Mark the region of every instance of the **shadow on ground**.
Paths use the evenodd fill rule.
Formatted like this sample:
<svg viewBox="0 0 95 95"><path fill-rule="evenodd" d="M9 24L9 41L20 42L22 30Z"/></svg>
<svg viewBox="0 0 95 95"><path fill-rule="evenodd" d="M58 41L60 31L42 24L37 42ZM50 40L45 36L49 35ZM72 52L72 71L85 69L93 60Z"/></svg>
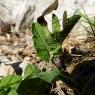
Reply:
<svg viewBox="0 0 95 95"><path fill-rule="evenodd" d="M92 60L88 61L85 61L77 65L73 71L72 70L71 76L76 82L78 86L77 90L78 88L78 92L81 92L81 95L95 95L95 59Z"/></svg>

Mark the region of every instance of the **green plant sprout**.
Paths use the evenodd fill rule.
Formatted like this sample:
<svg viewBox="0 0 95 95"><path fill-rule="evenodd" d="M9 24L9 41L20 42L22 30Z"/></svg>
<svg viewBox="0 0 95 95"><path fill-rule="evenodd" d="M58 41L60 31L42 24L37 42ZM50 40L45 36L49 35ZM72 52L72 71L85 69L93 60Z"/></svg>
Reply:
<svg viewBox="0 0 95 95"><path fill-rule="evenodd" d="M41 58L40 59L47 61L45 60L49 61L50 60L50 56L55 55L57 55L55 54L59 55L62 49L61 46L62 48L62 43L67 36L70 32L74 26L80 18L80 15L74 15L71 17L67 19L62 23L66 23L64 24L64 28L65 29L61 30L59 21L56 15L54 13L52 16L52 31L53 31L52 33L50 32L49 31L47 27L48 26L43 26L38 23L33 23L32 25L32 29L33 37L34 45L37 51L37 55Z"/></svg>

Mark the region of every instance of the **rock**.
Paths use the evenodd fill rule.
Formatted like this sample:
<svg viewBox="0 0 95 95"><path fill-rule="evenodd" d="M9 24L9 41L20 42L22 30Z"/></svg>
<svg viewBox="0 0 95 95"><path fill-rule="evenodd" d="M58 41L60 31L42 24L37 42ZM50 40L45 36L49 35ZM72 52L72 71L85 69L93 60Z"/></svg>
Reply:
<svg viewBox="0 0 95 95"><path fill-rule="evenodd" d="M6 63L5 64L10 61L6 56L1 56L0 58L0 62L2 63Z"/></svg>
<svg viewBox="0 0 95 95"><path fill-rule="evenodd" d="M0 67L0 77L2 77L15 74L15 72L13 68L9 65L8 66L2 63Z"/></svg>
<svg viewBox="0 0 95 95"><path fill-rule="evenodd" d="M49 6L51 5L49 4L51 4L56 0L51 0L44 2L44 0L39 0L41 1L37 0L36 1L34 0L26 0L22 1L24 0L18 0L20 1L16 0L12 1L14 0L6 0L8 1L4 0L1 0L0 3L0 19L3 23L2 25L3 27L5 23L8 23L12 26L12 30L14 30L13 27L15 28L15 31L19 31L20 28L24 28L28 26L29 26L29 23L30 25L32 21L33 23L34 15L35 14L35 17L36 17L37 10L40 6L40 11L42 11L42 12L39 13L41 13ZM44 4L44 7L43 5L42 10L41 9L42 4ZM36 12L36 13L33 13L35 12Z"/></svg>

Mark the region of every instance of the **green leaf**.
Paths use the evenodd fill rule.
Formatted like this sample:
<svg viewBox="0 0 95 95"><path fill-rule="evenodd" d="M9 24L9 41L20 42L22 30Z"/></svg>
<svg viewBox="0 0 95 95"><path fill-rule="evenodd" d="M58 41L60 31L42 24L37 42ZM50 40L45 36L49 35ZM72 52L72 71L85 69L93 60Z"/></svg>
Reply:
<svg viewBox="0 0 95 95"><path fill-rule="evenodd" d="M54 13L52 16L52 28L53 34L55 32L59 32L60 30L60 22L58 18Z"/></svg>
<svg viewBox="0 0 95 95"><path fill-rule="evenodd" d="M67 21L67 11L64 11L63 16L63 20L62 24L63 28L63 30Z"/></svg>
<svg viewBox="0 0 95 95"><path fill-rule="evenodd" d="M0 88L0 95L7 95L7 94L3 89L1 90Z"/></svg>
<svg viewBox="0 0 95 95"><path fill-rule="evenodd" d="M18 95L15 89L13 89L6 95Z"/></svg>
<svg viewBox="0 0 95 95"><path fill-rule="evenodd" d="M60 73L56 68L52 70L47 72L43 72L39 71L39 69L35 66L37 65L30 64L32 65L28 65L26 68L24 75L25 77L21 82L17 90L18 95L42 95L47 87L48 85L49 87L49 83L50 83L56 79Z"/></svg>
<svg viewBox="0 0 95 95"><path fill-rule="evenodd" d="M42 72L38 74L38 78L39 77L45 81L49 83L50 83L56 79L60 74L59 70L56 68L53 69L53 70L46 72Z"/></svg>
<svg viewBox="0 0 95 95"><path fill-rule="evenodd" d="M17 91L18 93L18 95L43 95L43 93L49 84L43 80L39 78L29 78L31 79L26 79L22 81Z"/></svg>
<svg viewBox="0 0 95 95"><path fill-rule="evenodd" d="M24 74L24 79L36 76L37 74L37 73L41 72L40 71L36 65L30 64L26 67Z"/></svg>
<svg viewBox="0 0 95 95"><path fill-rule="evenodd" d="M61 44L67 36L71 31L77 22L81 17L80 15L75 15L71 16L70 18L68 18L66 23L65 23L63 31L60 32L60 37L59 37L61 41Z"/></svg>
<svg viewBox="0 0 95 95"><path fill-rule="evenodd" d="M17 88L19 85L22 79L22 77L17 75L10 75L8 76L7 76L1 79L0 85L0 89L9 88L9 87L13 88Z"/></svg>
<svg viewBox="0 0 95 95"><path fill-rule="evenodd" d="M33 23L32 25L32 29L33 37L34 45L37 51L37 55L43 60L48 61L50 57L49 51L49 47L47 43L46 44L47 32L44 27L37 23Z"/></svg>
<svg viewBox="0 0 95 95"><path fill-rule="evenodd" d="M37 68L38 67L32 64L30 66L29 64L26 68L24 75L24 79L38 78L40 78L47 82L49 82L49 83L53 81L60 73L58 69L54 68L53 70L45 72L42 72Z"/></svg>
<svg viewBox="0 0 95 95"><path fill-rule="evenodd" d="M61 50L60 43L59 44L58 39L52 34L49 36L48 37L47 42L49 46L50 50L50 55L55 55L60 53L60 48Z"/></svg>
<svg viewBox="0 0 95 95"><path fill-rule="evenodd" d="M48 72L40 72L36 73L33 77L33 75L29 78L27 78L23 80L22 81L17 91L19 93L21 94L19 95L43 95L44 92L47 87L48 85L49 87L49 83L50 83L56 79L60 73L58 70L59 69L54 69Z"/></svg>
<svg viewBox="0 0 95 95"><path fill-rule="evenodd" d="M53 48L55 49L51 51L51 56L54 55L59 55L62 51L60 43L59 46L58 44L56 48Z"/></svg>

